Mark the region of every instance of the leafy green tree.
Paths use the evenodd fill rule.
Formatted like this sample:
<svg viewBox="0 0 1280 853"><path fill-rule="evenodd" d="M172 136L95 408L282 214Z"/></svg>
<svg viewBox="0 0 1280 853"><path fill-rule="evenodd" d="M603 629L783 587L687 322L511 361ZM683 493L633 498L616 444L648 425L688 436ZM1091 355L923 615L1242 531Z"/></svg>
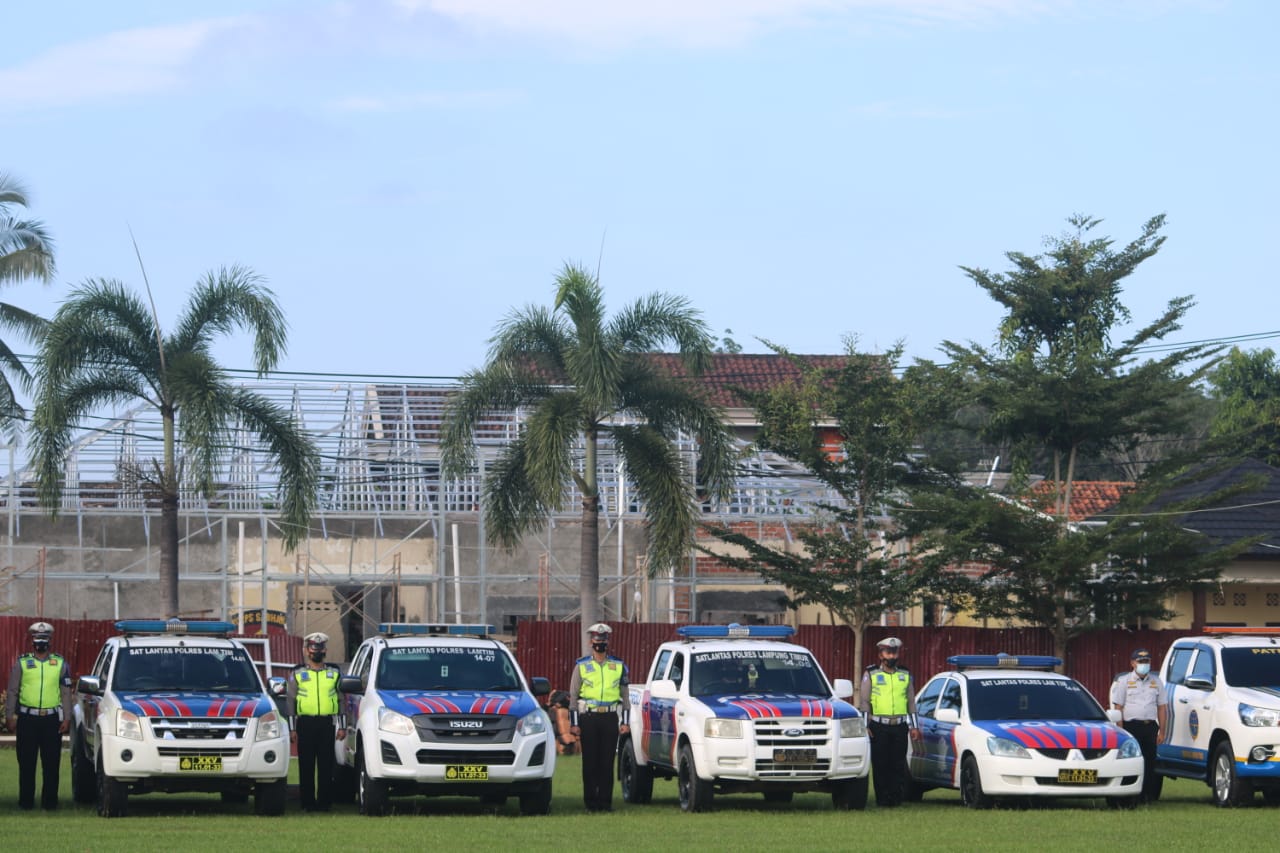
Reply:
<svg viewBox="0 0 1280 853"><path fill-rule="evenodd" d="M482 495L486 526L504 547L513 548L527 530L563 506L571 483L581 495L580 595L583 626L599 621L599 442L607 437L643 504L648 521L650 572L673 569L690 551L700 510L690 472L682 462L675 443L680 433L696 437L699 448L698 486L714 496L728 491L736 458L733 442L717 410L700 396L695 385L662 374L646 356L668 341L674 344L693 375L705 369L713 344L704 323L684 298L657 293L641 299L607 320L603 293L595 276L577 266L567 265L557 278L553 309L530 305L507 315L492 338L486 365L466 375L447 416L442 443L445 472L455 477L474 465L473 429L487 414L529 410L521 431L488 469Z"/></svg>
<svg viewBox="0 0 1280 853"><path fill-rule="evenodd" d="M931 482L930 473L915 463L916 436L935 419L934 403L909 373L901 380L894 375L903 351L900 345L882 355L859 353L851 342L841 367L822 368L775 348L794 362L802 378L797 384L748 395L760 418L759 446L800 462L842 499L824 506L816 523L793 528L804 549L801 553L769 546L729 527L709 525L705 528L720 541L743 549L745 557L700 545L701 550L740 570L755 573L787 588L787 604L793 608L809 603L825 606L852 628L855 638L855 660L862 661L865 629L887 611L905 609L926 598L948 598L960 577L953 573L924 571L889 548L898 533L889 515L904 504L913 490ZM823 432L833 427L841 438L838 451L824 445Z"/></svg>
<svg viewBox="0 0 1280 853"><path fill-rule="evenodd" d="M1219 406L1210 428L1211 435L1223 442L1238 455L1250 456L1273 466L1280 465L1280 367L1272 350L1266 349L1248 352L1233 348L1209 376L1213 395Z"/></svg>
<svg viewBox="0 0 1280 853"><path fill-rule="evenodd" d="M285 548L291 551L306 532L315 501L320 457L313 443L286 412L261 395L234 385L209 351L216 336L242 327L253 335L255 367L261 377L274 368L285 349L287 323L273 295L250 270L236 266L207 274L195 287L173 333L164 335L153 312L119 281L94 279L74 290L51 321L37 360L35 405L32 428L32 461L38 475L39 498L52 515L57 513L64 484L63 469L74 432L85 416L104 404L146 403L157 410L163 426L162 456L137 472L140 479L157 496L161 507L160 566L162 597L168 618L179 615L179 506L184 484L207 498L214 494L218 464L233 447L237 422L256 432L279 467L280 523Z"/></svg>
<svg viewBox="0 0 1280 853"><path fill-rule="evenodd" d="M1163 314L1119 343L1112 342L1113 329L1131 319L1120 299L1122 282L1161 247L1164 217L1149 219L1138 238L1117 250L1110 239L1091 236L1100 220L1074 215L1069 233L1047 240L1045 256L1007 253L1013 269L1005 274L963 267L969 278L1006 308L995 349L946 341L943 347L968 394L962 403L984 411L977 434L984 441L1008 444L1015 453L1014 472L1027 473L1027 460L1036 456L1048 460L1053 499L1042 515L977 490L953 489L919 499L909 523L925 536L921 550L930 564L982 564L976 611L983 616L1020 619L1051 628L1059 655L1073 636L1099 624L1092 589L1110 596L1110 578L1124 578L1124 594L1109 597L1113 621L1156 614L1167 593L1211 575L1230 557L1226 550L1209 553L1171 528L1165 516L1114 518L1096 529L1074 530L1067 524L1081 455L1126 452L1153 436L1180 435L1193 411L1190 390L1208 368L1215 351L1203 346L1166 349L1155 359L1142 360L1142 354L1174 330L1193 304L1189 296L1172 299Z"/></svg>
<svg viewBox="0 0 1280 853"><path fill-rule="evenodd" d="M25 190L9 176L0 173L0 286L31 279L48 283L56 272L52 240L41 221L18 219L12 209L28 207L28 199ZM16 396L12 381L25 391L30 387L30 373L5 340L0 339L0 420L7 429L14 419L22 417L25 413ZM42 318L9 303L0 302L0 327L7 332L15 332L29 340L38 340L45 322Z"/></svg>

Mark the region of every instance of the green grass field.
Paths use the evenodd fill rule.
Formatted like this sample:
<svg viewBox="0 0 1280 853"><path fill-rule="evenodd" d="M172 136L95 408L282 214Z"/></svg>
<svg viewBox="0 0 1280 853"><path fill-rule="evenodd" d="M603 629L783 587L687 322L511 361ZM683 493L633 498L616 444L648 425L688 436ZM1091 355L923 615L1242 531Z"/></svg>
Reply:
<svg viewBox="0 0 1280 853"><path fill-rule="evenodd" d="M909 850L913 851L1078 850L1274 850L1280 811L1262 805L1231 811L1214 808L1206 785L1183 781L1167 781L1161 802L1129 812L1107 810L1101 801L1057 802L1031 808L970 812L953 792L929 792L923 802L898 809L835 813L826 795L799 795L791 805L765 804L760 796L718 797L714 812L687 816L677 809L674 782L656 781L652 805L625 806L615 792L615 813L589 816L582 810L579 760L563 757L558 764L553 814L542 818L519 817L514 799L496 813L469 799L399 799L397 814L381 819L362 818L351 804L328 814L301 814L294 801L283 818L258 818L250 805L225 806L216 796L153 794L130 799L130 817L104 821L89 807L72 805L65 760L62 775L62 808L55 813L17 810L17 765L12 748L0 750L0 818L10 842L20 839L22 848L56 851L246 850L277 851L440 849L449 851L566 849L782 851L803 850Z"/></svg>

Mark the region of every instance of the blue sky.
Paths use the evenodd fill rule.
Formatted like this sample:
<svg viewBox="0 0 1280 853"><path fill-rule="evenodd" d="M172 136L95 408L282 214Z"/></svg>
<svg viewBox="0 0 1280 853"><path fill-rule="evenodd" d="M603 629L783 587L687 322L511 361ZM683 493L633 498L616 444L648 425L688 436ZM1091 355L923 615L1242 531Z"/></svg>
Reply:
<svg viewBox="0 0 1280 853"><path fill-rule="evenodd" d="M798 352L839 353L849 335L870 351L904 340L909 356L937 358L941 340L991 342L1000 310L958 267L1007 268L1004 251L1034 252L1076 212L1103 218L1101 232L1127 242L1152 214L1168 214L1167 245L1127 283L1124 299L1138 321L1151 320L1176 295L1198 299L1177 341L1274 333L1246 345L1280 348L1273 252L1280 223L1275 146L1280 91L1280 3L1221 0L1070 2L1022 0L351 0L11 4L0 59L1 170L21 181L58 244L58 283L6 288L4 299L49 314L75 284L96 276L142 284L129 232L137 239L163 322L177 315L189 287L209 268L240 262L264 275L292 323L286 371L450 377L482 364L492 329L511 307L552 302L554 275L566 260L597 266L611 308L656 290L686 294L718 335L726 329L751 352L764 337ZM249 345L242 335L219 351L228 367L249 367Z"/></svg>

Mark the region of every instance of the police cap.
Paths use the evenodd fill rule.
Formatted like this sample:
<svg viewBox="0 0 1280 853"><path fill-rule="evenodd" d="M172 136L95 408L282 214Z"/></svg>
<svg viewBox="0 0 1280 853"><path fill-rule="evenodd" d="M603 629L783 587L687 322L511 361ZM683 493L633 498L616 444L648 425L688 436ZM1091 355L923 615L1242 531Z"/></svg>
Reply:
<svg viewBox="0 0 1280 853"><path fill-rule="evenodd" d="M329 640L328 635L322 632L314 632L309 634L305 638L305 644L309 646L326 646Z"/></svg>
<svg viewBox="0 0 1280 853"><path fill-rule="evenodd" d="M1136 661L1140 660L1149 662L1151 658L1151 653L1146 648L1140 648L1134 650L1131 654L1131 660Z"/></svg>
<svg viewBox="0 0 1280 853"><path fill-rule="evenodd" d="M43 621L37 621L29 626L28 633L34 637L43 637L47 638L51 636L53 632L53 627L50 623Z"/></svg>
<svg viewBox="0 0 1280 853"><path fill-rule="evenodd" d="M902 641L895 637L888 637L881 640L877 643L877 647L886 649L897 650L902 646Z"/></svg>

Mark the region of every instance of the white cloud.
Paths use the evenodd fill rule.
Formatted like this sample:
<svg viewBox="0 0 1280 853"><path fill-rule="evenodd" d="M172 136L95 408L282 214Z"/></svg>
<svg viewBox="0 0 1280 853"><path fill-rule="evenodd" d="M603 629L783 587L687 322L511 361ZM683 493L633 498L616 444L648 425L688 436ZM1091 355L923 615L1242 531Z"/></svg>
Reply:
<svg viewBox="0 0 1280 853"><path fill-rule="evenodd" d="M489 91L467 91L453 92L447 91L413 92L384 95L357 95L340 98L329 103L332 108L344 112L382 113L414 111L424 109L482 106L507 103L519 99L521 93L511 90L493 90Z"/></svg>

